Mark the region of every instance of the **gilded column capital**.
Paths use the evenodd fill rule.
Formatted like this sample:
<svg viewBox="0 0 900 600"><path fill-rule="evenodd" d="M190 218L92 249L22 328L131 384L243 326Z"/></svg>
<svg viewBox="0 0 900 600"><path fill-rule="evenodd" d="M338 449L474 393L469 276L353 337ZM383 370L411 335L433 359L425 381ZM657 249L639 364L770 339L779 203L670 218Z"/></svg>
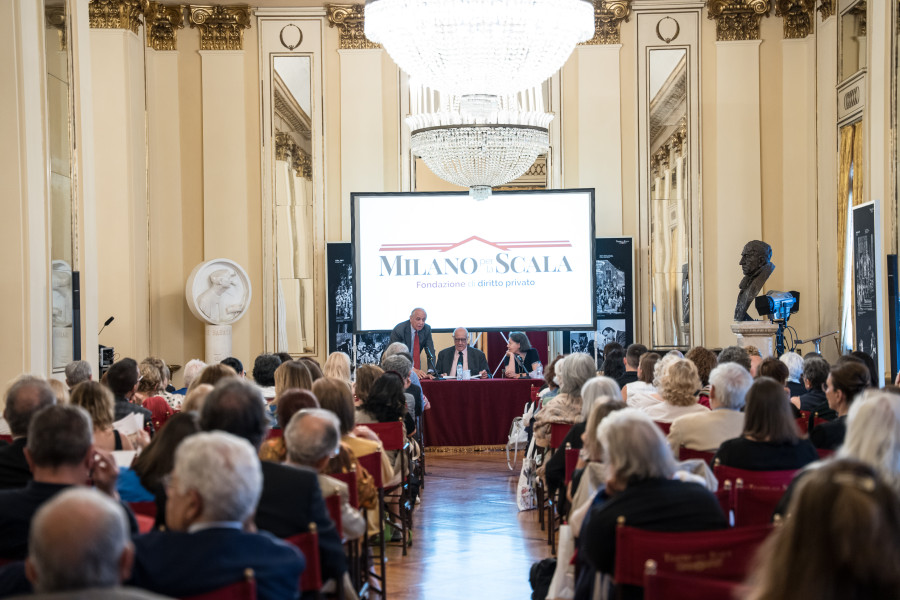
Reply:
<svg viewBox="0 0 900 600"><path fill-rule="evenodd" d="M236 5L232 6L212 5L204 6L190 5L190 27L200 29L200 50L243 50L243 30L250 28L250 8L246 5Z"/></svg>
<svg viewBox="0 0 900 600"><path fill-rule="evenodd" d="M819 12L823 21L826 20L834 14L834 0L820 0L820 3L816 10Z"/></svg>
<svg viewBox="0 0 900 600"><path fill-rule="evenodd" d="M294 170L297 177L301 177L311 181L312 178L312 163L311 156L306 152L300 148L295 146L292 163L292 167Z"/></svg>
<svg viewBox="0 0 900 600"><path fill-rule="evenodd" d="M340 34L340 49L380 49L381 45L375 43L366 38L364 30L364 4L326 4L329 27L338 27Z"/></svg>
<svg viewBox="0 0 900 600"><path fill-rule="evenodd" d="M157 50L177 50L177 30L184 27L184 5L164 5L160 2L150 1L144 14L147 31L147 46Z"/></svg>
<svg viewBox="0 0 900 600"><path fill-rule="evenodd" d="M776 8L776 16L781 16L784 20L784 39L802 39L807 37L813 30L813 18L815 7L815 0L775 0Z"/></svg>
<svg viewBox="0 0 900 600"><path fill-rule="evenodd" d="M48 6L44 8L47 27L57 30L59 41L59 49L64 52L67 48L67 34L65 6Z"/></svg>
<svg viewBox="0 0 900 600"><path fill-rule="evenodd" d="M294 142L289 134L281 132L276 132L275 137L275 159L281 161L291 161L293 152Z"/></svg>
<svg viewBox="0 0 900 600"><path fill-rule="evenodd" d="M91 28L102 29L128 29L137 35L141 24L141 17L147 0L89 0L89 24Z"/></svg>
<svg viewBox="0 0 900 600"><path fill-rule="evenodd" d="M595 31L594 37L579 45L604 45L620 43L620 26L623 21L628 22L632 11L631 0L593 0Z"/></svg>
<svg viewBox="0 0 900 600"><path fill-rule="evenodd" d="M708 18L716 20L717 41L725 41L760 40L760 21L762 16L768 16L771 6L770 0L707 0Z"/></svg>

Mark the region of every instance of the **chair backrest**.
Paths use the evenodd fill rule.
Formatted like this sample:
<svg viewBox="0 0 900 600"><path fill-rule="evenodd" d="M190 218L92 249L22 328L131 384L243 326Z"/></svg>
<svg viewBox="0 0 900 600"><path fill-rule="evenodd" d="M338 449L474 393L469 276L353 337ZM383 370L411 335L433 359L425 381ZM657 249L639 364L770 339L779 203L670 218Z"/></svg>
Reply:
<svg viewBox="0 0 900 600"><path fill-rule="evenodd" d="M11 435L0 435L0 441L5 442L8 444L11 444L13 440L13 436Z"/></svg>
<svg viewBox="0 0 900 600"><path fill-rule="evenodd" d="M580 450L576 448L567 447L565 450L565 483L567 484L571 482L574 471L578 461Z"/></svg>
<svg viewBox="0 0 900 600"><path fill-rule="evenodd" d="M796 418L795 420L801 436L806 435L808 432L809 424L811 415L810 411L806 411L800 410L800 417Z"/></svg>
<svg viewBox="0 0 900 600"><path fill-rule="evenodd" d="M139 502L128 502L129 507L135 515L143 515L155 518L157 514L157 504L153 501L143 501Z"/></svg>
<svg viewBox="0 0 900 600"><path fill-rule="evenodd" d="M701 451L688 448L682 445L679 449L679 460L701 459L711 466L716 452Z"/></svg>
<svg viewBox="0 0 900 600"><path fill-rule="evenodd" d="M733 581L744 581L749 565L758 547L774 529L772 525L693 532L656 532L619 525L616 532L615 581L617 585L642 585L645 561L652 559L657 563L658 572L684 575L690 574Z"/></svg>
<svg viewBox="0 0 900 600"><path fill-rule="evenodd" d="M384 486L384 482L382 477L381 462L381 452L374 452L368 455L360 456L357 458L360 465L364 468L372 475L374 482L374 486L378 489L382 489Z"/></svg>
<svg viewBox="0 0 900 600"><path fill-rule="evenodd" d="M357 474L355 468L347 473L331 473L330 476L343 482L348 486L348 501L351 507L359 509Z"/></svg>
<svg viewBox="0 0 900 600"><path fill-rule="evenodd" d="M321 571L321 562L319 548L317 528L315 523L311 522L307 533L298 534L285 539L285 541L297 547L303 554L306 560L306 567L300 577L299 582L300 590L304 592L320 590L323 585Z"/></svg>
<svg viewBox="0 0 900 600"><path fill-rule="evenodd" d="M326 508L332 521L334 522L336 530L340 535L343 530L342 528L341 503L341 498L339 493L335 493L325 497Z"/></svg>
<svg viewBox="0 0 900 600"><path fill-rule="evenodd" d="M733 483L729 480L725 480L724 482L720 481L718 490L715 493L717 499L724 514L728 517L733 507L733 496L732 498Z"/></svg>
<svg viewBox="0 0 900 600"><path fill-rule="evenodd" d="M572 426L572 423L551 423L550 448L556 449L560 447Z"/></svg>
<svg viewBox="0 0 900 600"><path fill-rule="evenodd" d="M666 436L668 436L671 426L671 422L667 422L653 421L656 425L662 432Z"/></svg>
<svg viewBox="0 0 900 600"><path fill-rule="evenodd" d="M738 469L716 464L713 469L714 474L720 483L726 480L732 481L736 488L738 480L741 480L744 487L762 488L775 489L779 488L783 490L790 484L798 470L754 471L750 470Z"/></svg>
<svg viewBox="0 0 900 600"><path fill-rule="evenodd" d="M371 429L380 439L385 450L400 450L404 448L405 442L403 432L403 426L401 421L396 421L385 423L368 423L364 425Z"/></svg>
<svg viewBox="0 0 900 600"><path fill-rule="evenodd" d="M256 600L257 596L256 589L256 585L254 572L252 568L246 568L244 574L244 579L234 583L212 591L184 598L181 600Z"/></svg>
<svg viewBox="0 0 900 600"><path fill-rule="evenodd" d="M820 459L825 459L830 457L835 454L835 450L821 448L817 448L816 451Z"/></svg>
<svg viewBox="0 0 900 600"><path fill-rule="evenodd" d="M283 429L279 428L273 428L275 427L269 429L266 435L266 440L279 438L283 437Z"/></svg>
<svg viewBox="0 0 900 600"><path fill-rule="evenodd" d="M535 403L537 402L540 389L540 387L538 386L531 386L530 389L530 402Z"/></svg>
<svg viewBox="0 0 900 600"><path fill-rule="evenodd" d="M666 573L657 573L656 561L648 560L645 565L644 580L644 600L731 600L738 597L737 593L745 590L747 586L739 582L692 576L685 576Z"/></svg>
<svg viewBox="0 0 900 600"><path fill-rule="evenodd" d="M775 510L779 502L784 495L784 489L777 487L773 488L761 487L746 487L739 478L734 488L732 504L734 512L734 525L737 527L755 525L763 525L771 522Z"/></svg>

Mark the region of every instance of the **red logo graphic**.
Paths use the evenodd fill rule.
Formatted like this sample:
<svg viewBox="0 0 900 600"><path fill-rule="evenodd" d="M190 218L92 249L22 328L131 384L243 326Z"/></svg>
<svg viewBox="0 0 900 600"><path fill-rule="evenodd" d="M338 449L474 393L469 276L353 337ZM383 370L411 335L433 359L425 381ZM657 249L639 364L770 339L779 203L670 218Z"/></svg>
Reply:
<svg viewBox="0 0 900 600"><path fill-rule="evenodd" d="M460 247L471 242L479 242L503 250L510 250L526 248L562 248L571 247L571 243L567 240L549 241L526 241L492 242L477 236L472 236L456 243L425 243L403 244L383 244L378 251L385 252L433 251L446 252Z"/></svg>

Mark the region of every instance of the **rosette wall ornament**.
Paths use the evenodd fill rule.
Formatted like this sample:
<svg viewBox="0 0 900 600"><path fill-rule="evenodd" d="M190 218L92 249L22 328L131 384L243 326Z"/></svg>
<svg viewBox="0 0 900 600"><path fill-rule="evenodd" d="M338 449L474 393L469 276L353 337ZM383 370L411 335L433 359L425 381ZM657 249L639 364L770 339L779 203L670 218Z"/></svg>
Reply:
<svg viewBox="0 0 900 600"><path fill-rule="evenodd" d="M562 67L576 45L595 36L594 4L589 0L368 0L365 9L365 35L370 41L381 44L401 69L410 75L413 110L407 121L412 132L411 149L439 178L468 188L475 199L487 199L493 186L502 185L522 175L549 146L549 124L553 116L543 111L542 83Z"/></svg>

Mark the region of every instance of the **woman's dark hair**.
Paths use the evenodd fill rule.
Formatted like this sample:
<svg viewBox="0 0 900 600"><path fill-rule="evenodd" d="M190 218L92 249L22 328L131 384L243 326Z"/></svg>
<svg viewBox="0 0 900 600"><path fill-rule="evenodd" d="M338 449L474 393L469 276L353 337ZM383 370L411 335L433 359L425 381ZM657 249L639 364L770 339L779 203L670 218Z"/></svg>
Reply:
<svg viewBox="0 0 900 600"><path fill-rule="evenodd" d="M649 384L653 384L655 367L661 357L658 353L650 351L642 355L639 363L638 372L638 379L643 382Z"/></svg>
<svg viewBox="0 0 900 600"><path fill-rule="evenodd" d="M850 353L850 356L856 357L863 362L869 371L871 379L870 384L871 387L877 387L878 377L877 367L872 356L864 352L856 350Z"/></svg>
<svg viewBox="0 0 900 600"><path fill-rule="evenodd" d="M259 386L266 387L272 387L275 385L274 378L275 371L282 362L278 356L273 354L261 354L255 358L252 374L254 380Z"/></svg>
<svg viewBox="0 0 900 600"><path fill-rule="evenodd" d="M549 364L544 371L544 380L548 388L555 389L559 386L554 382L554 378L556 375L556 366L559 361L564 357L559 353Z"/></svg>
<svg viewBox="0 0 900 600"><path fill-rule="evenodd" d="M313 382L323 377L323 372L320 365L317 360L311 357L302 357L298 359L298 360L303 362L309 371L311 377Z"/></svg>
<svg viewBox="0 0 900 600"><path fill-rule="evenodd" d="M509 337L513 341L520 345L520 351L525 352L533 348L526 334L522 332L512 332Z"/></svg>
<svg viewBox="0 0 900 600"><path fill-rule="evenodd" d="M230 377L237 377L237 373L229 366L223 363L214 363L203 368L198 375L192 382L189 388L191 390L202 384L217 385L220 380Z"/></svg>
<svg viewBox="0 0 900 600"><path fill-rule="evenodd" d="M756 379L749 389L746 395L745 421L742 435L751 437L758 441L768 441L776 444L789 443L796 443L799 439L796 424L791 409L791 404L782 384L772 378L763 376Z"/></svg>
<svg viewBox="0 0 900 600"><path fill-rule="evenodd" d="M714 352L702 346L695 346L684 356L689 360L697 367L698 375L703 386L709 385L709 376L711 372L717 365L717 358Z"/></svg>
<svg viewBox="0 0 900 600"><path fill-rule="evenodd" d="M340 422L341 435L347 435L353 430L355 423L355 411L350 386L341 379L326 377L322 377L313 382L312 393L317 399L321 408L331 411L337 416Z"/></svg>
<svg viewBox="0 0 900 600"><path fill-rule="evenodd" d="M280 396L277 405L276 412L278 427L284 430L293 415L303 409L320 407L318 400L309 390L301 389L289 389Z"/></svg>
<svg viewBox="0 0 900 600"><path fill-rule="evenodd" d="M613 341L608 343L604 346L601 358L605 359L611 351L616 350L622 350L624 357L625 348L618 342Z"/></svg>
<svg viewBox="0 0 900 600"><path fill-rule="evenodd" d="M770 356L764 359L757 368L757 377L769 377L779 382L782 386L786 385L790 374L789 369L785 363L774 357Z"/></svg>
<svg viewBox="0 0 900 600"><path fill-rule="evenodd" d="M625 356L625 351L622 349L614 349L605 355L605 358L603 362L602 369L604 376L614 379L618 379L626 373L624 360Z"/></svg>
<svg viewBox="0 0 900 600"><path fill-rule="evenodd" d="M832 387L842 392L845 396L847 405L851 405L857 395L864 391L866 388L871 387L871 374L867 367L860 361L856 360L849 360L847 361L840 361L835 366L831 368L830 375L832 383Z"/></svg>
<svg viewBox="0 0 900 600"><path fill-rule="evenodd" d="M148 490L156 490L161 484L161 479L172 471L174 464L174 455L179 444L187 437L200 431L197 414L193 412L180 412L168 419L165 426L158 431L152 439L150 443L134 460L132 468L139 476L142 486Z"/></svg>
<svg viewBox="0 0 900 600"><path fill-rule="evenodd" d="M395 372L386 372L375 382L366 400L361 403L360 408L371 415L378 423L393 422L402 418L405 408L404 383L401 377Z"/></svg>
<svg viewBox="0 0 900 600"><path fill-rule="evenodd" d="M279 352L274 354L280 359L281 363L288 362L293 360L293 358L289 353L285 352Z"/></svg>
<svg viewBox="0 0 900 600"><path fill-rule="evenodd" d="M384 374L384 370L379 366L372 364L366 364L360 366L357 370L356 375L355 388L356 396L361 402L367 399L376 381Z"/></svg>

